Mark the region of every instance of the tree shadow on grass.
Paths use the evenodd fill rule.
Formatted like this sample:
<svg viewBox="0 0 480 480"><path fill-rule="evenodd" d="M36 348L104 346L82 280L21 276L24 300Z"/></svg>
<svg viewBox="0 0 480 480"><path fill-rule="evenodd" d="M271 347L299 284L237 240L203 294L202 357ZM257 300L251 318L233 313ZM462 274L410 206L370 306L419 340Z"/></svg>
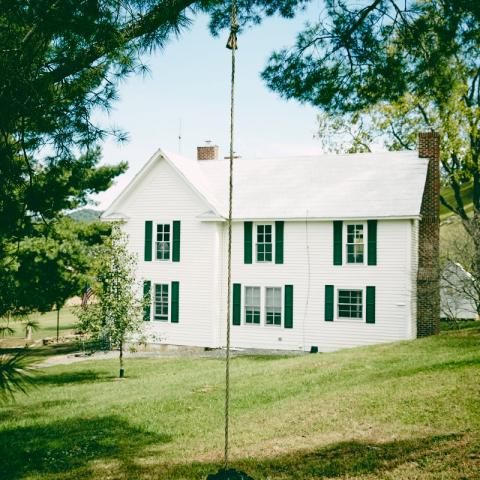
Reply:
<svg viewBox="0 0 480 480"><path fill-rule="evenodd" d="M23 353L34 362L41 360L47 357L58 355L65 355L80 352L81 350L81 346L77 341L60 344L55 344L44 346L35 346L27 348L19 347L0 347L0 355L7 354Z"/></svg>
<svg viewBox="0 0 480 480"><path fill-rule="evenodd" d="M0 479L5 480L18 479L35 474L40 477L50 474L56 474L62 477L73 470L88 466L91 461L102 459L106 461L116 460L121 465L125 461L136 456L140 451L150 445L162 445L172 440L170 436L147 432L130 424L118 416L111 415L102 417L76 418L28 427L21 427L0 431Z"/></svg>
<svg viewBox="0 0 480 480"><path fill-rule="evenodd" d="M83 370L79 371L70 371L54 374L43 373L46 371L40 371L32 380L33 385L62 385L76 383L96 383L104 381L110 381L118 378L113 375L107 375L104 373L91 370Z"/></svg>
<svg viewBox="0 0 480 480"><path fill-rule="evenodd" d="M462 439L461 435L453 435L434 436L381 443L376 443L356 441L340 442L325 447L312 450L295 451L289 454L264 459L247 458L231 462L231 467L247 473L257 480L275 479L282 480L310 480L324 478L349 478L369 474L379 474L391 471L403 464L415 462L421 464L425 458L435 453L444 456L450 452L451 443ZM177 480L186 479L193 480L206 478L208 474L216 472L223 466L219 463L194 463L180 465L156 467L162 474L162 479ZM152 471L151 476L146 472L133 472L132 478L156 478Z"/></svg>
<svg viewBox="0 0 480 480"><path fill-rule="evenodd" d="M401 366L401 367L394 366L390 369L387 368L384 372L375 372L375 379L378 381L390 380L393 378L412 377L419 374L430 374L437 373L448 370L454 370L472 367L480 367L480 358L474 358L471 359L443 361L430 364L415 366L410 368Z"/></svg>

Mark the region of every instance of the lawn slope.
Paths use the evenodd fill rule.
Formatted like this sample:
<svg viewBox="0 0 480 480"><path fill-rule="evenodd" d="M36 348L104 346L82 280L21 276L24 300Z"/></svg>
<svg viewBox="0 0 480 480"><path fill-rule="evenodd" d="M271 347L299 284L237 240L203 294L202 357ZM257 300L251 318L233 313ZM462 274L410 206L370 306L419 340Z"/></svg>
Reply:
<svg viewBox="0 0 480 480"><path fill-rule="evenodd" d="M56 337L57 311L53 311L41 314L39 313L34 313L28 316L28 319L38 322L38 327L33 331L32 340L36 341L46 337ZM25 327L21 320L16 321L12 320L8 324L14 331L12 335L0 337L0 349L4 348L21 346L25 344ZM70 335L74 333L75 324L78 320L74 314L74 309L71 307L66 307L60 310L59 336ZM6 325L7 323L5 320L0 318L0 325Z"/></svg>
<svg viewBox="0 0 480 480"><path fill-rule="evenodd" d="M232 368L232 463L257 479L447 479L475 479L480 471L480 412L479 405L480 329L476 327L427 339L315 355L276 357L249 356L234 358ZM24 479L202 479L220 466L223 437L223 362L216 358L196 358L130 359L127 364L127 379L121 381L114 378L118 365L112 361L94 361L47 369L36 380L36 389L0 410L0 476L1 480Z"/></svg>

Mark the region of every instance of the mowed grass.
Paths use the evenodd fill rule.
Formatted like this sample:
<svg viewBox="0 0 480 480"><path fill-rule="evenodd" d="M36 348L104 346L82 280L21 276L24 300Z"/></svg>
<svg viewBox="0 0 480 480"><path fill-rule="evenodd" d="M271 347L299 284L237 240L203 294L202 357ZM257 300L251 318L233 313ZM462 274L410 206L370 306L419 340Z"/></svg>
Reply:
<svg viewBox="0 0 480 480"><path fill-rule="evenodd" d="M231 453L233 467L244 470L256 479L465 479L480 478L480 328L476 327L446 333L437 337L323 354L299 356L240 356L232 360ZM113 360L91 361L47 369L35 379L35 389L0 410L0 479L202 479L219 468L223 449L223 395L224 363L221 359L200 357L127 360L127 379L116 380L118 365Z"/></svg>
<svg viewBox="0 0 480 480"><path fill-rule="evenodd" d="M57 325L57 312L53 311L42 314L39 313L31 314L28 318L37 322L39 328L31 333L33 341L48 337L56 337ZM15 334L0 338L0 348L23 345L25 342L25 328L22 321L10 321L9 325L14 331ZM64 307L60 312L59 332L60 336L72 334L74 331L74 326L78 319L74 316L74 307ZM0 325L6 325L7 322L1 318Z"/></svg>

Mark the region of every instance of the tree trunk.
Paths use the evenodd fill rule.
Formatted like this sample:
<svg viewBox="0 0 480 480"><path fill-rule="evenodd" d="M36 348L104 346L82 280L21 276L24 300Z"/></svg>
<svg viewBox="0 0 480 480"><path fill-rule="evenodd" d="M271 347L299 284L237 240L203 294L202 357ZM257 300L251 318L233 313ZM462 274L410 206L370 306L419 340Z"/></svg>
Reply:
<svg viewBox="0 0 480 480"><path fill-rule="evenodd" d="M26 330L26 342L27 344L31 342L32 338L32 327L29 325L27 325Z"/></svg>
<svg viewBox="0 0 480 480"><path fill-rule="evenodd" d="M472 269L471 273L473 277L473 291L476 296L473 300L474 300L477 310L477 314L480 320L480 213L474 211L473 217L467 221L463 220L463 225L468 234L472 239L474 247L474 255L472 263Z"/></svg>
<svg viewBox="0 0 480 480"><path fill-rule="evenodd" d="M56 333L56 338L57 344L59 341L59 327L60 313L60 309L57 305L57 316Z"/></svg>
<svg viewBox="0 0 480 480"><path fill-rule="evenodd" d="M473 225L473 241L475 250L474 257L473 273L475 290L478 294L475 302L476 304L477 314L480 319L480 217L476 212L472 221Z"/></svg>
<svg viewBox="0 0 480 480"><path fill-rule="evenodd" d="M123 340L121 340L119 346L119 355L120 369L119 376L120 378L124 378L125 370L124 372L123 355Z"/></svg>

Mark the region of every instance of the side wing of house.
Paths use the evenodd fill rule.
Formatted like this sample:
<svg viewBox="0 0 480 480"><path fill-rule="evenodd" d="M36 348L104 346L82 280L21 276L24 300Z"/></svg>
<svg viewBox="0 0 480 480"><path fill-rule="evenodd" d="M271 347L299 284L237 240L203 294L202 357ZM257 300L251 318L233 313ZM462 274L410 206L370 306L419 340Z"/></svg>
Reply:
<svg viewBox="0 0 480 480"><path fill-rule="evenodd" d="M207 201L190 185L172 163L160 153L149 162L141 173L104 215L104 219L123 218L123 229L128 236L129 247L138 259L137 276L145 294L150 298L150 305L145 312L145 332L150 342L177 345L212 347L218 345L218 333L217 312L218 296L217 285L220 265L219 250L219 228L217 222L205 222L203 217L211 208Z"/></svg>
<svg viewBox="0 0 480 480"><path fill-rule="evenodd" d="M232 344L237 347L308 351L314 346L323 351L414 338L415 306L416 258L411 258L415 249L415 222L409 219L387 220L375 219L331 221L281 221L273 219L269 221L235 222L233 230L232 305Z"/></svg>
<svg viewBox="0 0 480 480"><path fill-rule="evenodd" d="M440 285L441 287L441 318L451 319L474 320L478 319L475 302L474 303L475 293L472 277L459 263L449 262L444 267L442 272Z"/></svg>

